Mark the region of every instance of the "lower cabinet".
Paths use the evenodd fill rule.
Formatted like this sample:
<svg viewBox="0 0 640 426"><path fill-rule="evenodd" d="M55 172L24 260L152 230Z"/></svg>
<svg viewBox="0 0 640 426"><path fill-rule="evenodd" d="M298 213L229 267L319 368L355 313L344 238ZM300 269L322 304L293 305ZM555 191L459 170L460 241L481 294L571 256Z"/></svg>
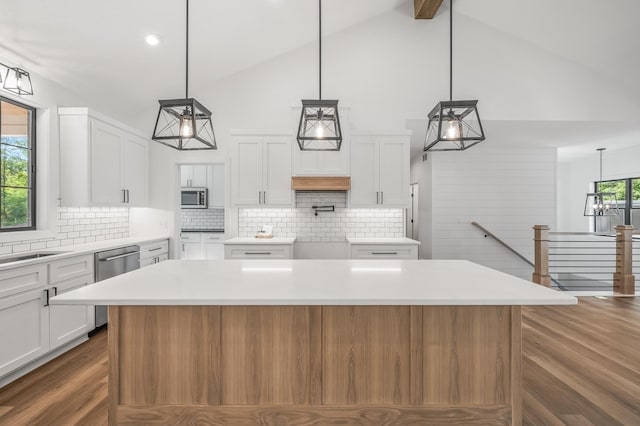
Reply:
<svg viewBox="0 0 640 426"><path fill-rule="evenodd" d="M224 259L224 233L216 232L183 232L181 235L181 259L190 260L220 260Z"/></svg>
<svg viewBox="0 0 640 426"><path fill-rule="evenodd" d="M165 261L169 259L169 251L168 240L160 240L162 241L153 242L140 245L140 257L139 264L141 268Z"/></svg>
<svg viewBox="0 0 640 426"><path fill-rule="evenodd" d="M55 349L85 335L95 327L94 306L79 306L49 305L49 299L58 294L94 283L93 255L83 255L53 262L15 268L0 272L0 377L4 376Z"/></svg>
<svg viewBox="0 0 640 426"><path fill-rule="evenodd" d="M225 244L224 249L225 259L293 259L293 244L267 244L261 243L259 244Z"/></svg>
<svg viewBox="0 0 640 426"><path fill-rule="evenodd" d="M352 244L350 248L350 258L355 259L418 259L418 244L399 244L395 245L389 244Z"/></svg>

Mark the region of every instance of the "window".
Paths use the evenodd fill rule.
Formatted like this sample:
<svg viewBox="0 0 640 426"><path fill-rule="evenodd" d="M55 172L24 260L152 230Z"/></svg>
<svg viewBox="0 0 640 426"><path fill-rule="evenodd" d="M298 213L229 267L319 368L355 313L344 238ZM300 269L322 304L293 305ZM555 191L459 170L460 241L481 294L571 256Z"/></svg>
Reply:
<svg viewBox="0 0 640 426"><path fill-rule="evenodd" d="M597 232L609 232L614 229L616 225L632 225L637 228L640 227L640 178L628 178L615 180L595 182L595 192L611 192L616 194L617 201L617 205L620 211L618 216L595 217L595 228Z"/></svg>
<svg viewBox="0 0 640 426"><path fill-rule="evenodd" d="M35 124L35 109L6 98L0 97L0 232L27 230L35 229L35 149L36 145Z"/></svg>

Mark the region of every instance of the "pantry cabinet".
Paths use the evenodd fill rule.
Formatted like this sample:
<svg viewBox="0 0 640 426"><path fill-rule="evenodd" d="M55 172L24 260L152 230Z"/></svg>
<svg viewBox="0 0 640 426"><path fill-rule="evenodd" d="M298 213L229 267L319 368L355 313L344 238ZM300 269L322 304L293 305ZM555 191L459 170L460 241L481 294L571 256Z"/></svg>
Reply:
<svg viewBox="0 0 640 426"><path fill-rule="evenodd" d="M291 137L285 136L235 136L236 151L232 167L234 177L233 182L234 206L241 207L289 207L293 205L293 192L291 188Z"/></svg>
<svg viewBox="0 0 640 426"><path fill-rule="evenodd" d="M410 135L365 135L352 135L351 146L351 178L350 207L382 208L386 207L403 208L409 206L410 156Z"/></svg>
<svg viewBox="0 0 640 426"><path fill-rule="evenodd" d="M149 149L147 140L137 135L125 126L85 108L59 108L60 132L60 197L62 206L114 206L140 207L148 205L148 178L149 172L148 163Z"/></svg>

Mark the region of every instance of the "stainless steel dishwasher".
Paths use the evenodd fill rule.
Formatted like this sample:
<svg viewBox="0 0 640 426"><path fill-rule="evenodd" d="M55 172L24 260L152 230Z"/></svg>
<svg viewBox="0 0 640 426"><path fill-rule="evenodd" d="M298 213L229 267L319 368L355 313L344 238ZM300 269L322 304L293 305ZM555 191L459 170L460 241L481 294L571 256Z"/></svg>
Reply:
<svg viewBox="0 0 640 426"><path fill-rule="evenodd" d="M95 253L95 260L96 282L108 279L124 273L139 269L140 248L136 245L129 246ZM108 316L107 311L107 306L95 306L95 326L99 327L107 323Z"/></svg>

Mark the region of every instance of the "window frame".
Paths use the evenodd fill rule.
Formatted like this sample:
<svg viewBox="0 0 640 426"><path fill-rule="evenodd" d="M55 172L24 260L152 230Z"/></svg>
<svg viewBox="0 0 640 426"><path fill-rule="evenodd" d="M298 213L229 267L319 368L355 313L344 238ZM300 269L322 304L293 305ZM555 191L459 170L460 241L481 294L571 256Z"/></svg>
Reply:
<svg viewBox="0 0 640 426"><path fill-rule="evenodd" d="M0 217L0 234L3 233L27 231L33 231L37 229L36 219L37 217L37 184L36 175L37 149L36 120L37 110L36 108L7 97L0 96L0 100L30 111L31 113L31 136L29 142L29 150L31 151L29 157L29 186L30 193L29 200L31 208L30 211L30 226L6 228L2 228L2 222ZM0 138L1 136L1 123L2 117L0 113ZM3 158L0 154L0 166Z"/></svg>
<svg viewBox="0 0 640 426"><path fill-rule="evenodd" d="M594 186L595 192L599 192L599 184L603 183L621 181L625 181L625 194L624 205L622 209L623 211L623 221L625 225L631 225L632 214L632 210L640 210L640 207L633 207L633 180L640 180L640 177L627 177L629 178L607 179L609 180L595 181ZM597 229L597 215L594 219L594 229Z"/></svg>

